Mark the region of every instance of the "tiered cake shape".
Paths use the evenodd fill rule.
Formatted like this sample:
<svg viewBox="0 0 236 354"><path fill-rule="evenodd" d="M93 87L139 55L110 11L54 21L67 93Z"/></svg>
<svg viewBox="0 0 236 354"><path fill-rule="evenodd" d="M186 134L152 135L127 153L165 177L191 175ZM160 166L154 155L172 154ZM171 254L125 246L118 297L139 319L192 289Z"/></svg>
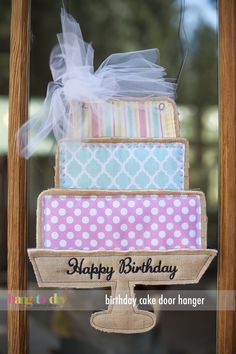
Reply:
<svg viewBox="0 0 236 354"><path fill-rule="evenodd" d="M111 287L113 297L134 297L134 288L136 284L152 285L197 283L200 279L215 256L217 251L207 249L207 223L205 198L202 192L188 190L188 142L184 139L179 138L179 125L174 101L163 98L153 100L143 101L128 100L119 102L119 115L122 111L123 127L118 127L116 105L108 117L105 111L101 117L92 137L81 142L74 138L61 141L58 146L56 161L55 188L44 192L38 197L37 222L37 247L28 251L39 285L43 287L88 288ZM107 310L93 314L90 322L95 328L109 332L132 333L148 331L156 324L156 315L131 305L110 305ZM105 116L112 121L106 130L103 121ZM103 138L104 131L116 136ZM87 106L86 118L89 123L90 118Z"/></svg>

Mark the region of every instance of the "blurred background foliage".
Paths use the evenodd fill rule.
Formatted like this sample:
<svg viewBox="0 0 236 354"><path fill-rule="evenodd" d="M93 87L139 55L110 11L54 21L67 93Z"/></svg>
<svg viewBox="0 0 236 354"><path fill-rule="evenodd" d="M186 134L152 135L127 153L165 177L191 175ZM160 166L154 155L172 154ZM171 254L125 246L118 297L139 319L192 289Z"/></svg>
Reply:
<svg viewBox="0 0 236 354"><path fill-rule="evenodd" d="M136 50L157 47L160 51L160 63L167 69L168 77L175 79L178 75L183 58L183 48L188 47L188 53L178 85L176 100L181 119L181 135L189 140L190 148L190 188L198 188L206 192L208 217L208 247L217 247L217 232L218 228L217 211L218 187L218 93L217 80L218 53L217 0L186 0L185 17L180 32L182 40L179 35L179 26L183 1L175 0L72 0L64 2L67 9L80 23L85 40L92 43L95 50L95 64L96 68L110 53ZM103 334L95 334L89 327L83 328L83 320L78 330L85 334L86 340L67 338L57 338L51 327L51 315L40 313L30 316L30 352L35 354L60 353L90 353L94 350L98 353L117 353L206 354L215 354L215 313L173 313L163 314L161 325L149 333L135 336L110 336ZM45 96L47 84L51 79L49 60L50 51L56 43L56 33L60 32L60 14L61 0L32 0L30 53L31 57L30 78L30 112L36 111ZM6 0L1 3L0 24L1 53L0 58L0 122L1 126L0 153L1 172L0 183L0 250L6 249L6 188L7 180L6 169L7 165L8 87L10 8L10 2ZM28 165L29 187L29 208L28 212L29 230L29 246L35 247L35 213L37 196L43 190L53 186L54 160L52 145L45 143L31 159ZM214 289L216 285L216 264L215 262L199 285L200 289ZM1 286L6 286L6 255L0 259ZM6 325L1 320L0 341L6 345ZM35 279L29 266L29 287L35 287ZM57 351L50 351L49 347L58 347ZM184 35L184 27L187 35L187 41ZM84 323L88 323L88 315ZM0 353L6 353L1 348ZM94 347L96 340L99 344Z"/></svg>

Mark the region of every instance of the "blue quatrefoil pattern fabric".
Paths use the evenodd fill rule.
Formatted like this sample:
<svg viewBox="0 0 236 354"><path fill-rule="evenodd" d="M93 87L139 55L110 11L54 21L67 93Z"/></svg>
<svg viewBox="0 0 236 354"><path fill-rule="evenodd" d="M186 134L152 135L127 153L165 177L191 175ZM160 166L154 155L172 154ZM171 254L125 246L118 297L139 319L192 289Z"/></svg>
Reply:
<svg viewBox="0 0 236 354"><path fill-rule="evenodd" d="M64 141L59 144L59 156L58 160L59 168L59 176L58 180L60 188L93 189L129 190L148 189L184 190L185 185L185 156L186 148L184 142L162 143L157 142L107 143L80 143L73 141Z"/></svg>

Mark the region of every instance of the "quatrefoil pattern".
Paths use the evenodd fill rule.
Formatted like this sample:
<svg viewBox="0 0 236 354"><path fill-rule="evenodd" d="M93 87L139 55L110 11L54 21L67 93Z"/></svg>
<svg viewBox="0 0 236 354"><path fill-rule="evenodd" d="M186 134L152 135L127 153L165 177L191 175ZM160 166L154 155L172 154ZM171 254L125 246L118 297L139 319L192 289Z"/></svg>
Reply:
<svg viewBox="0 0 236 354"><path fill-rule="evenodd" d="M185 185L185 145L182 141L177 143L157 142L107 143L80 143L73 141L64 141L59 144L59 187L65 188L88 189L136 190L141 189L155 189L178 190L183 190Z"/></svg>

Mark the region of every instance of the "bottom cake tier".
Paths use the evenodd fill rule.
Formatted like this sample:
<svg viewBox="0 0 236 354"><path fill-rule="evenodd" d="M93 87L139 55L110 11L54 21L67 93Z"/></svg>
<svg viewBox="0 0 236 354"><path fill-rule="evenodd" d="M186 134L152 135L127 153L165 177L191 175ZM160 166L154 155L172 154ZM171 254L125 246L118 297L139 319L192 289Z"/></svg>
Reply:
<svg viewBox="0 0 236 354"><path fill-rule="evenodd" d="M196 249L206 248L206 226L207 222L204 193L194 191L181 191L177 192L169 191L124 191L118 192L89 190L91 191L52 189L42 193L38 199L37 230L37 247L51 249L112 250L152 250L179 249L183 248Z"/></svg>

